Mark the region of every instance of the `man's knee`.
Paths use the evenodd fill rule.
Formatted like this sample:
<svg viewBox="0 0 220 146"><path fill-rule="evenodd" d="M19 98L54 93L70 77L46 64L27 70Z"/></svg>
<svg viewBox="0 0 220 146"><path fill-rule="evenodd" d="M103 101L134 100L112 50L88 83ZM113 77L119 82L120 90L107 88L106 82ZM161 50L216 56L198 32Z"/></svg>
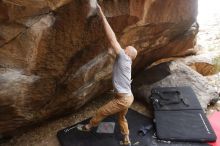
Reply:
<svg viewBox="0 0 220 146"><path fill-rule="evenodd" d="M118 117L118 121L121 122L127 122L125 115L119 115Z"/></svg>

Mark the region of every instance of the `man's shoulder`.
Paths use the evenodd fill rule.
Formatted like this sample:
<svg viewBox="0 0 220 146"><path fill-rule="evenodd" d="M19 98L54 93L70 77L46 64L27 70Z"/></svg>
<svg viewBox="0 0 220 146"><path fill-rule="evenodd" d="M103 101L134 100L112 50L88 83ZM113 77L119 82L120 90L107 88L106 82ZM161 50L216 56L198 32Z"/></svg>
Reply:
<svg viewBox="0 0 220 146"><path fill-rule="evenodd" d="M125 56L126 54L125 55L125 50L121 48L119 51L120 52L116 55L120 57L122 56Z"/></svg>

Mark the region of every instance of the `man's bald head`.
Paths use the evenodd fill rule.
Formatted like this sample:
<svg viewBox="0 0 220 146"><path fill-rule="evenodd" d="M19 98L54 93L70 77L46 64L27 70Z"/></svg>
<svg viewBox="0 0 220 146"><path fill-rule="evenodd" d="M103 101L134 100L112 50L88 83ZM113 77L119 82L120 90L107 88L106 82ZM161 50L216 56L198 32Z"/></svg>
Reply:
<svg viewBox="0 0 220 146"><path fill-rule="evenodd" d="M137 50L132 46L127 46L125 49L125 53L133 60L136 58L137 54Z"/></svg>

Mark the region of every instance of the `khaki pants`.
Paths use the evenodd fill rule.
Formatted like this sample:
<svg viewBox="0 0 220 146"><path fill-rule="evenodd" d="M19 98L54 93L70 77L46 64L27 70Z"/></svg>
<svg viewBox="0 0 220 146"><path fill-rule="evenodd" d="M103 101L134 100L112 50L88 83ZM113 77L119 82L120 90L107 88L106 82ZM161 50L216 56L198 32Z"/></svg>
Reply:
<svg viewBox="0 0 220 146"><path fill-rule="evenodd" d="M128 96L122 96L116 95L114 99L109 102L105 105L100 108L97 112L95 116L90 120L90 124L92 127L96 127L103 119L110 115L116 114L117 112L118 116L118 120L122 135L129 135L129 133L128 124L126 119L125 116L128 110L128 109L132 103L134 99L132 95Z"/></svg>

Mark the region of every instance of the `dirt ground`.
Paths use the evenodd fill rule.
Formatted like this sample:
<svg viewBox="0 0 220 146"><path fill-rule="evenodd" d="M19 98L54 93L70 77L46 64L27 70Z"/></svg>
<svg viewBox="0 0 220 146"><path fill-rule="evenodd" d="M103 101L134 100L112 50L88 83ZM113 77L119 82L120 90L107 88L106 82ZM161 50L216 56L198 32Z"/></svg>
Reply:
<svg viewBox="0 0 220 146"><path fill-rule="evenodd" d="M58 131L67 127L75 124L79 122L92 116L99 107L103 105L111 99L112 98L107 96L105 97L99 97L87 104L78 111L71 114L67 116L61 117L57 119L53 120L51 120L36 127L30 130L19 136L15 136L14 138L7 142L2 144L0 144L0 146L60 146L60 145L56 136L56 135ZM145 105L143 103L136 101L135 100L131 107L133 109L149 117L153 116L149 109L147 109Z"/></svg>
<svg viewBox="0 0 220 146"><path fill-rule="evenodd" d="M107 102L111 99L111 96L107 95L108 96L99 97L93 100L89 103L87 104L78 111L66 116L61 117L54 120L51 120L36 127L31 129L23 134L15 137L9 141L0 145L1 146L60 146L60 145L56 136L56 135L58 131L67 127L75 124L94 115L96 110ZM133 109L146 116L151 118L152 116L152 110L143 103L135 100L131 107ZM217 102L219 103L214 106L211 106L208 108L207 115L211 115L212 113L216 111L220 111L220 101Z"/></svg>

